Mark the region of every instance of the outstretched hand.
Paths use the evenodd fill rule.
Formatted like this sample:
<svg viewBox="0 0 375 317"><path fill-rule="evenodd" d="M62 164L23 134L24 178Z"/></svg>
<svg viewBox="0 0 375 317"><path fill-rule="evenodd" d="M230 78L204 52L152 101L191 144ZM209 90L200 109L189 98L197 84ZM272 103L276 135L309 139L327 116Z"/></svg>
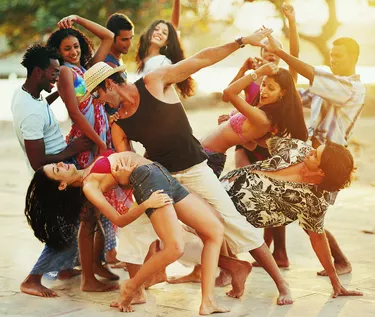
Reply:
<svg viewBox="0 0 375 317"><path fill-rule="evenodd" d="M168 196L168 194L164 194L163 191L164 190L158 190L154 192L153 192L150 197L146 200L147 206L147 208L160 208L165 206L169 204L173 204L173 199Z"/></svg>
<svg viewBox="0 0 375 317"><path fill-rule="evenodd" d="M130 158L125 159L124 157L120 157L116 162L112 169L112 174L113 176L120 185L127 185L129 182L129 177L136 167L136 163L133 163Z"/></svg>
<svg viewBox="0 0 375 317"><path fill-rule="evenodd" d="M270 36L273 31L272 29L268 28L263 26L263 27L257 30L252 34L246 37L242 38L242 42L245 44L249 44L253 46L258 46L265 47L265 44L261 43L261 42L264 38Z"/></svg>
<svg viewBox="0 0 375 317"><path fill-rule="evenodd" d="M268 44L265 44L264 47L268 52L275 53L279 50L281 50L280 46L276 39L270 34L268 35L267 36L268 40Z"/></svg>
<svg viewBox="0 0 375 317"><path fill-rule="evenodd" d="M283 3L282 7L282 11L285 17L290 21L295 21L295 12L294 8L291 4L287 3Z"/></svg>
<svg viewBox="0 0 375 317"><path fill-rule="evenodd" d="M77 15L71 15L66 17L65 17L58 22L57 24L60 29L64 29L71 28L76 21L77 21L78 17Z"/></svg>
<svg viewBox="0 0 375 317"><path fill-rule="evenodd" d="M335 298L339 296L363 296L363 293L358 291L353 291L345 289L341 284L335 287L334 288L334 292L333 290L332 298Z"/></svg>

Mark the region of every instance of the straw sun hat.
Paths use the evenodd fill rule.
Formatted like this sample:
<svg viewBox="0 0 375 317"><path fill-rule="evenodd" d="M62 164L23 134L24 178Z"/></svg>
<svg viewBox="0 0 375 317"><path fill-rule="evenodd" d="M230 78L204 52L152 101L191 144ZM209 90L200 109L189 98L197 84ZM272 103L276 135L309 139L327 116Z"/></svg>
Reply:
<svg viewBox="0 0 375 317"><path fill-rule="evenodd" d="M114 68L111 67L111 66L104 62L99 62L95 64L84 73L84 79L86 86L86 91L85 95L81 98L80 97L80 101L82 101L88 98L93 90L103 81L110 76L117 72L123 72L126 70L126 66L124 65Z"/></svg>

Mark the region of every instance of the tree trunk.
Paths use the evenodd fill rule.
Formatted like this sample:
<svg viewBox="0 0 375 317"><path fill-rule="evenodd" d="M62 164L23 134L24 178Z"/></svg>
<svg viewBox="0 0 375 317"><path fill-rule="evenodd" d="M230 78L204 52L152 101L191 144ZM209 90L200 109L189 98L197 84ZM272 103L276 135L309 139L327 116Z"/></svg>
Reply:
<svg viewBox="0 0 375 317"><path fill-rule="evenodd" d="M311 42L318 50L322 55L324 59L324 64L328 66L330 62L329 49L327 44L328 40L332 38L335 34L340 24L337 18L336 11L336 0L325 0L328 8L329 16L326 23L322 27L321 33L317 36L312 36L300 33L299 32L299 37L304 40ZM289 38L289 30L287 26L286 27L286 22L282 12L281 6L283 1L277 0L269 0L273 3L283 20L283 26L282 30L286 37Z"/></svg>

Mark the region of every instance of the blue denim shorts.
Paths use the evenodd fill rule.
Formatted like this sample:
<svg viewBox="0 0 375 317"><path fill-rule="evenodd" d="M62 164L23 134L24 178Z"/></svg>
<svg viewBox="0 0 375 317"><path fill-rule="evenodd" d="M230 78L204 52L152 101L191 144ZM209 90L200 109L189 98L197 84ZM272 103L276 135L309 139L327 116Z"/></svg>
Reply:
<svg viewBox="0 0 375 317"><path fill-rule="evenodd" d="M170 174L168 170L158 163L154 162L154 163L137 167L132 173L130 177L130 184L133 188L133 194L138 204L140 204L149 198L153 192L163 189L165 194L168 194L173 200L174 204L179 202L189 194L188 190L184 187ZM145 211L149 218L156 209L150 208Z"/></svg>

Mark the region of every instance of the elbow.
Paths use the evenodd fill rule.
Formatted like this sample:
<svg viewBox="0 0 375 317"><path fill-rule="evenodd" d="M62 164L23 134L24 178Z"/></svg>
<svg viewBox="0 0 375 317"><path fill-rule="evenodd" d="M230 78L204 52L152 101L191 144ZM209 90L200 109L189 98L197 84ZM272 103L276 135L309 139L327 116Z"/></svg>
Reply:
<svg viewBox="0 0 375 317"><path fill-rule="evenodd" d="M223 91L222 98L221 98L223 102L229 102L229 99L226 93Z"/></svg>
<svg viewBox="0 0 375 317"><path fill-rule="evenodd" d="M226 102L229 102L230 100L231 90L228 86L228 88L225 88L223 91L222 100Z"/></svg>

